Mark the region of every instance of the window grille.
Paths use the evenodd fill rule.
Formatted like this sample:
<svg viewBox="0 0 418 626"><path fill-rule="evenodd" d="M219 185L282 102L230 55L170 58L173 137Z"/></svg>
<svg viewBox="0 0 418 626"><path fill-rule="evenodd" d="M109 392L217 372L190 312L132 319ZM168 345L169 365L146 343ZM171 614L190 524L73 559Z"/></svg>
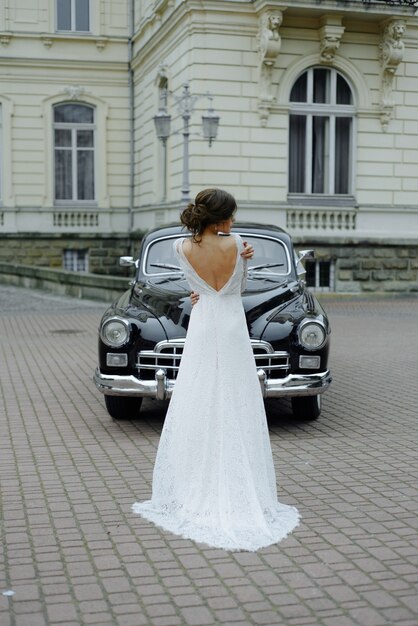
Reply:
<svg viewBox="0 0 418 626"><path fill-rule="evenodd" d="M313 290L321 292L328 291L332 291L334 287L334 279L335 271L334 262L330 260L306 260L305 265L306 273L305 277L306 285Z"/></svg>
<svg viewBox="0 0 418 626"><path fill-rule="evenodd" d="M77 272L88 272L88 250L75 250L67 249L63 251L63 269L72 271Z"/></svg>

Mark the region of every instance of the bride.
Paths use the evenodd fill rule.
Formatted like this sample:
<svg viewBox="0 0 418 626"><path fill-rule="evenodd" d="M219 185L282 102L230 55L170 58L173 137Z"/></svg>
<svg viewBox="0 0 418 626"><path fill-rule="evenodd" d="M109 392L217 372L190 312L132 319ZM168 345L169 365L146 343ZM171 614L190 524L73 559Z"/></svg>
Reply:
<svg viewBox="0 0 418 626"><path fill-rule="evenodd" d="M174 248L191 290L199 295L195 298L178 375L163 427L154 469L151 501L133 503L133 511L162 528L189 539L227 550L242 550L253 551L280 541L298 525L299 515L297 509L277 501L276 481L265 410L249 336L241 297L246 281L246 258L253 252L247 251L239 235L230 232L237 206L235 200L229 193L219 189L205 189L182 211L181 220L192 236L175 240Z"/></svg>

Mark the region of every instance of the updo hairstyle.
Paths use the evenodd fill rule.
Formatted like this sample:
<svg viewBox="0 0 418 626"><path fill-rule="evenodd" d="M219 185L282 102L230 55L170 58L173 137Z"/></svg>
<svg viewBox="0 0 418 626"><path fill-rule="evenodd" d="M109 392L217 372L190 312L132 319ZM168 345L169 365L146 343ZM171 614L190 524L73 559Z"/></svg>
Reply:
<svg viewBox="0 0 418 626"><path fill-rule="evenodd" d="M180 215L181 222L192 234L194 241L199 241L203 232L207 226L223 222L228 220L235 214L237 207L236 202L233 196L227 192L223 190L215 188L209 188L203 190L197 194L194 203L189 203Z"/></svg>

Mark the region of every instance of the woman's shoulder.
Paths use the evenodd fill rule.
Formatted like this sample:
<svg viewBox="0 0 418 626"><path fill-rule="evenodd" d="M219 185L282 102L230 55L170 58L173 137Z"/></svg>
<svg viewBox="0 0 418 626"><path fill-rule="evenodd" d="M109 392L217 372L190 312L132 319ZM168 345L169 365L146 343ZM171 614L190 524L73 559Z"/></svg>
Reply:
<svg viewBox="0 0 418 626"><path fill-rule="evenodd" d="M238 247L238 248L242 248L244 244L242 237L237 233L232 232L231 234L235 240Z"/></svg>
<svg viewBox="0 0 418 626"><path fill-rule="evenodd" d="M185 242L186 237L182 237L175 239L173 242L173 247L174 251L178 254L182 248L183 244L184 240Z"/></svg>

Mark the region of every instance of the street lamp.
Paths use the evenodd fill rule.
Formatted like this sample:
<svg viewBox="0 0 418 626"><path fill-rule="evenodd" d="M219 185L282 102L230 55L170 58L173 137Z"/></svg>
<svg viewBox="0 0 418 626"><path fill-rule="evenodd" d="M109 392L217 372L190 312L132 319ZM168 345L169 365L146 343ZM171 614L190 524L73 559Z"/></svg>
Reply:
<svg viewBox="0 0 418 626"><path fill-rule="evenodd" d="M189 128L190 118L193 111L195 103L200 97L190 95L188 82L183 85L183 90L180 96L173 95L175 102L183 120L183 177L181 193L182 193L181 199L182 203L188 203L190 200L189 177L189 139L190 133ZM167 98L160 98L160 104L158 113L153 118L158 139L165 145L170 134L171 116L168 114L165 103ZM209 99L209 107L207 113L202 116L203 137L208 140L210 147L216 137L220 118L215 112L212 107L212 96L205 94Z"/></svg>

